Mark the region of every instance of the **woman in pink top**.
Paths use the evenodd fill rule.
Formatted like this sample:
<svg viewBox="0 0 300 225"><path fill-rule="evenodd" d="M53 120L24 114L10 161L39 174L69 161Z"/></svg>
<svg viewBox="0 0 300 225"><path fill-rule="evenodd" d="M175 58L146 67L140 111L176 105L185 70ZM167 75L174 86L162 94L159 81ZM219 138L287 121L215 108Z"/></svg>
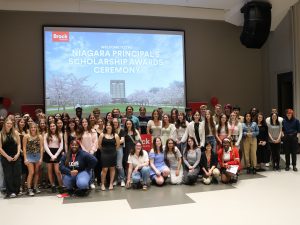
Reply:
<svg viewBox="0 0 300 225"><path fill-rule="evenodd" d="M62 186L62 177L59 168L59 162L61 157L61 153L63 149L63 138L61 134L59 134L57 127L55 123L51 123L48 130L47 134L44 137L44 150L45 148L44 160L47 164L47 168L49 180L52 187L52 192L55 193L56 189L53 174L53 167L58 181L58 185Z"/></svg>
<svg viewBox="0 0 300 225"><path fill-rule="evenodd" d="M81 131L79 137L80 135L80 143L82 150L83 150L91 154L92 155L94 155L97 150L98 144L98 138L96 130L92 129L90 125L89 120L85 118L84 117L81 121L82 130ZM94 171L92 168L91 173L91 182L90 187L93 189L95 189L94 180Z"/></svg>

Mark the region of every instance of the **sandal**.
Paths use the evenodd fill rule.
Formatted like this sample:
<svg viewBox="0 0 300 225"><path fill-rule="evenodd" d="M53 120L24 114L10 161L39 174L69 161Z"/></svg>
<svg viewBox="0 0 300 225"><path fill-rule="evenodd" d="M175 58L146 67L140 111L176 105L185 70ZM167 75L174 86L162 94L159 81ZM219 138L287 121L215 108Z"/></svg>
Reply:
<svg viewBox="0 0 300 225"><path fill-rule="evenodd" d="M143 185L142 189L145 190L147 190L148 186L147 188L147 185Z"/></svg>
<svg viewBox="0 0 300 225"><path fill-rule="evenodd" d="M107 190L106 189L104 185L101 185L101 190L103 191Z"/></svg>
<svg viewBox="0 0 300 225"><path fill-rule="evenodd" d="M109 188L109 190L113 190L114 189L113 185L110 185Z"/></svg>

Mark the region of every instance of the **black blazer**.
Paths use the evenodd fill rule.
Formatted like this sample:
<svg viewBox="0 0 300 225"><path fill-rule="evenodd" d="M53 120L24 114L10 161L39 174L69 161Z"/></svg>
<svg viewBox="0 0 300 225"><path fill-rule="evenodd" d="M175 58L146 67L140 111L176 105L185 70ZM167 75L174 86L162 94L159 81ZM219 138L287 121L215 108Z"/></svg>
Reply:
<svg viewBox="0 0 300 225"><path fill-rule="evenodd" d="M201 153L200 166L201 172L203 171L202 168L204 167L207 171L213 166L217 167L218 162L217 155L217 154L212 151L211 153L211 157L210 166L208 169L208 164L205 152L203 152Z"/></svg>

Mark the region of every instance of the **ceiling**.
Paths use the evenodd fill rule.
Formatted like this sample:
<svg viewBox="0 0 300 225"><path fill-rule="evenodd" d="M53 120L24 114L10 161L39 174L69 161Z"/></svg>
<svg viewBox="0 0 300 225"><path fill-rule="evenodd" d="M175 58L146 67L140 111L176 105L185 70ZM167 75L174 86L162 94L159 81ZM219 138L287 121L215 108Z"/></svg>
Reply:
<svg viewBox="0 0 300 225"><path fill-rule="evenodd" d="M0 10L42 11L59 12L97 13L131 15L138 15L182 18L201 19L225 21L238 26L243 26L243 14L240 13L240 9L244 4L251 0L108 0L102 1L104 0L0 0ZM272 5L272 21L271 30L275 30L276 28L292 6L298 2L298 0L259 0L262 1L269 1Z"/></svg>

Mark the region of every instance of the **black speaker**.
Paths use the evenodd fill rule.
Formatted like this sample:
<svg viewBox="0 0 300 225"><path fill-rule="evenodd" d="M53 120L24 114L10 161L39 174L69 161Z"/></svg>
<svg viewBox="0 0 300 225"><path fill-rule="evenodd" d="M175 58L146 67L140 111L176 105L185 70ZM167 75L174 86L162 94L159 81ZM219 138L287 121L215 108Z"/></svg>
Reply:
<svg viewBox="0 0 300 225"><path fill-rule="evenodd" d="M253 1L245 4L241 9L241 11L244 15L244 23L243 30L240 37L240 42L248 48L261 48L267 39L270 31L271 23L271 11L272 5L268 2L257 1Z"/></svg>

